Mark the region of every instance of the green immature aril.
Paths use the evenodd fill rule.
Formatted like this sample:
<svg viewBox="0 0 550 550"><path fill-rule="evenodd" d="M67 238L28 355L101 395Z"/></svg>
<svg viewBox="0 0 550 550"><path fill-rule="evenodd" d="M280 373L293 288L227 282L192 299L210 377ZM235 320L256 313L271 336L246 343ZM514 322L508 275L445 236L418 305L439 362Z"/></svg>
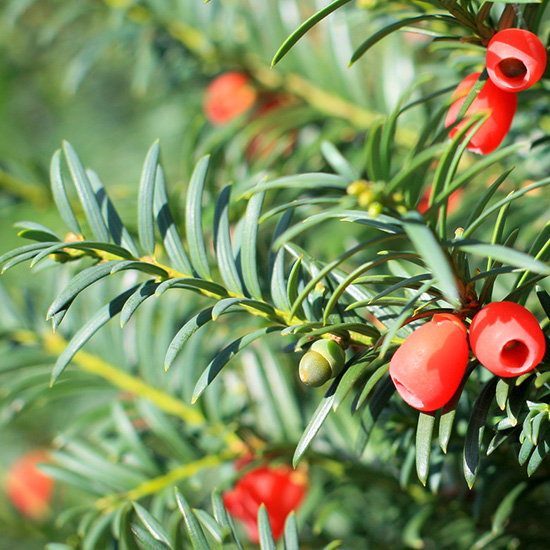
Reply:
<svg viewBox="0 0 550 550"><path fill-rule="evenodd" d="M470 327L470 344L473 352L481 364L495 374L502 377L512 377L527 373L540 363L546 350L546 343L544 334L536 318L528 309L517 303L506 301L489 303L475 315Z"/></svg>
<svg viewBox="0 0 550 550"><path fill-rule="evenodd" d="M323 339L316 341L304 355L301 360L299 366L299 376L303 383L309 386L317 387L323 385L330 379L338 375L343 369L345 362L345 353L342 347L336 341Z"/></svg>
<svg viewBox="0 0 550 550"><path fill-rule="evenodd" d="M432 321L425 323L409 335L390 360L389 374L398 392L405 402L420 411L434 411L444 406L453 396L459 387L466 369L469 354L466 328L457 316L450 314L443 313L434 315Z"/></svg>

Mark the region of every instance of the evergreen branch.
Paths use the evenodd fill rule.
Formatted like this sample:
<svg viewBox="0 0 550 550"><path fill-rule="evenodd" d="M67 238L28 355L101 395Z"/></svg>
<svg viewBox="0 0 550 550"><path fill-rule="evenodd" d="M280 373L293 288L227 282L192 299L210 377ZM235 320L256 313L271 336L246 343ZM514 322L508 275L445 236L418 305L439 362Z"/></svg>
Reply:
<svg viewBox="0 0 550 550"><path fill-rule="evenodd" d="M106 380L115 387L128 392L153 403L161 410L171 415L179 417L191 426L199 426L204 424L208 421L198 410L188 406L173 396L144 382L140 379L121 370L90 353L81 350L75 354L72 362L82 370L95 374ZM58 334L49 334L44 339L43 345L46 351L55 355L62 353L66 347L67 341Z"/></svg>
<svg viewBox="0 0 550 550"><path fill-rule="evenodd" d="M63 177L61 163L62 153L59 148L53 155L50 166L50 175L51 189L54 201L60 215L69 230L73 235L81 237L82 231L74 213L73 209L70 203L67 193L66 185Z"/></svg>
<svg viewBox="0 0 550 550"><path fill-rule="evenodd" d="M245 311L253 315L261 317L271 322L288 326L299 324L305 322L305 320L277 308L266 301L258 301L251 305L247 305L247 300L251 302L244 294L227 291L227 296L212 291L213 283L201 285L199 280L185 275L149 257L143 257L140 262L130 262L134 268L139 264L149 264L166 272L167 276L162 278L164 289L172 285L172 280L174 286L180 285L184 288L191 288L184 285L187 278L192 288L206 297L217 300L229 298L241 301L239 305ZM104 261L109 261L113 262L111 269L105 269L111 274L117 273L117 265L124 267L125 261L112 261L112 255L94 248L94 253L101 259L99 265L91 267L105 266ZM366 345L370 345L371 341L359 332L349 331L351 340ZM74 247L83 248L88 244L84 241L76 244ZM265 303L264 309L260 306ZM86 273L86 270L80 274Z"/></svg>
<svg viewBox="0 0 550 550"><path fill-rule="evenodd" d="M151 273L158 275L163 291L172 286L195 290L205 296L216 300L225 299L238 300L241 308L252 315L259 316L271 322L288 326L298 323L303 323L305 320L275 307L266 301L257 301L249 300L243 293L231 292L227 290L225 295L219 293L216 289L214 283L187 276L147 256L138 261L120 260L114 260L114 252L119 258L127 252L120 247L107 243L97 243L85 241L71 243L57 243L46 249L50 253L41 255L40 250L44 245L40 243L29 245L32 249L29 253L35 260L44 258L51 253L59 250L63 251L72 248L81 250L86 254L99 259L99 263L79 273L55 301L50 308L49 314L51 318L63 309L68 309L77 294L101 278L114 274L123 269L137 269L148 273L147 265L158 270ZM369 346L372 342L359 332L350 331L351 340ZM24 257L17 258L23 261L30 258ZM136 302L138 306L145 300ZM190 281L187 286L186 280ZM55 324L58 325L61 319ZM220 286L220 290L225 287Z"/></svg>
<svg viewBox="0 0 550 550"><path fill-rule="evenodd" d="M138 222L139 240L142 248L148 255L152 255L155 247L154 224L154 207L153 209L155 186L155 180L157 176L157 169L160 149L158 140L156 140L149 150L142 170L138 201Z"/></svg>
<svg viewBox="0 0 550 550"><path fill-rule="evenodd" d="M333 12L351 1L349 0L335 0L327 6L313 15L306 21L287 38L276 53L272 60L271 67L274 67L307 32L319 22Z"/></svg>
<svg viewBox="0 0 550 550"><path fill-rule="evenodd" d="M325 115L344 119L357 128L362 129L368 128L380 114L355 104L332 92L328 92L301 74L280 72L269 67L255 54L246 51L244 62L256 81L269 90L277 90L284 89L303 100L307 104ZM208 41L203 30L185 24L185 32L180 31L178 22L177 27L171 24L168 29L172 36L186 46L200 59L204 62L211 63L213 54L211 49L203 47ZM414 131L402 128L395 138L399 144L411 144L414 137ZM193 41L189 41L190 31L192 31Z"/></svg>
<svg viewBox="0 0 550 550"><path fill-rule="evenodd" d="M137 289L138 285L124 292L105 305L88 321L76 332L58 358L54 366L51 378L50 385L52 387L76 353L92 338L94 334L120 312L124 304L128 299ZM59 309L54 314L67 310L68 306Z"/></svg>
<svg viewBox="0 0 550 550"><path fill-rule="evenodd" d="M231 186L227 185L222 190L217 199L214 216L214 234L213 238L215 245L216 257L221 277L228 291L239 295L243 295L243 287L240 274L233 254L233 250L230 232L229 211L229 206Z"/></svg>
<svg viewBox="0 0 550 550"><path fill-rule="evenodd" d="M201 158L196 165L190 180L187 191L186 204L185 226L191 264L199 276L204 279L211 279L210 269L204 240L202 224L202 199L208 168L210 161L210 156L206 155Z"/></svg>
<svg viewBox="0 0 550 550"><path fill-rule="evenodd" d="M150 402L167 414L181 418L188 426L199 427L207 425L206 430L215 434L220 434L227 446L233 449L242 447L241 440L232 432L231 428L219 423L212 423L196 408L190 407L169 393L154 387L138 378L108 363L95 355L80 349L72 359L72 363L82 370L96 375L109 382L112 386ZM59 355L64 351L68 342L58 334L54 333L47 335L41 343L46 351L54 355ZM24 343L37 343L36 337L32 332L20 331L15 334L17 341Z"/></svg>
<svg viewBox="0 0 550 550"><path fill-rule="evenodd" d="M368 128L380 114L354 104L334 93L324 90L301 75L294 73L281 74L270 69L251 57L253 75L262 85L270 89L284 88L301 99L314 108L327 115L344 119L357 128L363 129Z"/></svg>
<svg viewBox="0 0 550 550"><path fill-rule="evenodd" d="M484 27L480 28L476 21L475 17L466 9L459 5L459 3L455 0L435 0L435 2L445 9L465 27L469 29L476 34L482 33L481 38L490 38L491 34L491 30Z"/></svg>
<svg viewBox="0 0 550 550"><path fill-rule="evenodd" d="M175 491L176 501L179 509L184 519L189 537L195 550L210 550L209 546L202 528L201 527L201 522L199 522L200 514L197 516L183 495L176 489ZM211 516L206 514L206 517L210 520L212 520ZM213 525L218 526L214 520Z"/></svg>
<svg viewBox="0 0 550 550"><path fill-rule="evenodd" d="M73 182L78 194L79 199L95 239L94 240L108 242L110 235L109 231L104 221L98 201L87 173L78 154L72 145L68 141L63 141L63 152L69 168Z"/></svg>
<svg viewBox="0 0 550 550"><path fill-rule="evenodd" d="M14 227L23 228L17 235L20 237L41 242L62 241L61 237L53 231L39 223L28 221L21 221L14 224Z"/></svg>
<svg viewBox="0 0 550 550"><path fill-rule="evenodd" d="M372 47L382 39L394 32L401 29L405 26L423 21L430 20L444 21L452 23L457 23L458 21L454 18L446 15L438 14L424 14L419 16L406 18L393 23L384 27L380 30L372 35L356 49L349 63L350 67L358 60Z"/></svg>
<svg viewBox="0 0 550 550"><path fill-rule="evenodd" d="M141 521L145 528L145 531L135 531L136 524L133 527L135 534L146 547L151 550L175 550L171 540L171 538L167 531L160 521L156 518L145 508L136 502L132 502L132 504L137 516Z"/></svg>
<svg viewBox="0 0 550 550"><path fill-rule="evenodd" d="M163 172L162 168L159 164L157 171L154 193L154 208L155 218L163 240L164 247L172 264L180 271L192 275L193 271L190 261L184 248L180 236L169 207Z"/></svg>
<svg viewBox="0 0 550 550"><path fill-rule="evenodd" d="M36 183L30 183L19 178L11 174L0 168L0 187L9 193L26 200L28 200L36 206L43 209L47 204L51 202L51 197L45 188Z"/></svg>
<svg viewBox="0 0 550 550"><path fill-rule="evenodd" d="M232 451L224 451L217 455L208 455L196 461L183 465L172 470L165 474L146 481L131 490L124 493L119 493L100 498L95 502L95 507L101 510L105 513L112 511L127 500L135 501L157 493L164 489L172 486L181 481L197 474L208 468L212 468L224 463L237 457L239 454Z"/></svg>
<svg viewBox="0 0 550 550"><path fill-rule="evenodd" d="M114 243L126 249L136 258L140 255L135 243L130 233L123 223L114 205L107 194L103 185L97 174L91 170L87 170L88 177L95 193L102 212L103 217ZM57 205L62 215L61 208L71 208L68 204L61 203ZM55 191L55 186L52 178L52 191ZM78 223L75 228L78 229ZM77 231L76 234L81 234ZM69 229L72 227L68 225Z"/></svg>

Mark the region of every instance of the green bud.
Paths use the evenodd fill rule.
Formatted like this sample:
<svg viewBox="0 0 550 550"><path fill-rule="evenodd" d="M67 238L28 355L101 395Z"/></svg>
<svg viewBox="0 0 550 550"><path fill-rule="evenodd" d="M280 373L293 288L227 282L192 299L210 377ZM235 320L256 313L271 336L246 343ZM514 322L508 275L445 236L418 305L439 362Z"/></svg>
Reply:
<svg viewBox="0 0 550 550"><path fill-rule="evenodd" d="M369 205L368 210L368 214L374 218L381 214L383 210L383 205L379 202L374 202Z"/></svg>
<svg viewBox="0 0 550 550"><path fill-rule="evenodd" d="M358 202L359 206L363 207L367 207L370 204L374 197L372 190L368 189L365 190L359 194L358 198Z"/></svg>
<svg viewBox="0 0 550 550"><path fill-rule="evenodd" d="M299 375L302 382L308 386L319 387L329 380L332 376L332 370L329 363L322 355L317 352L309 350L303 356L299 365Z"/></svg>
<svg viewBox="0 0 550 550"><path fill-rule="evenodd" d="M394 202L397 203L401 203L404 201L404 197L402 193L400 192L394 192L391 197Z"/></svg>
<svg viewBox="0 0 550 550"><path fill-rule="evenodd" d="M364 192L367 189L368 185L367 181L363 180L358 180L353 182L348 186L346 191L348 195L355 195L357 196Z"/></svg>
<svg viewBox="0 0 550 550"><path fill-rule="evenodd" d="M397 212L402 215L406 214L408 211L407 207L403 205L398 205L396 208Z"/></svg>
<svg viewBox="0 0 550 550"><path fill-rule="evenodd" d="M316 387L322 385L330 379L341 373L345 363L345 353L342 347L334 340L322 339L315 342L302 358L300 362L299 369L300 379L307 385Z"/></svg>

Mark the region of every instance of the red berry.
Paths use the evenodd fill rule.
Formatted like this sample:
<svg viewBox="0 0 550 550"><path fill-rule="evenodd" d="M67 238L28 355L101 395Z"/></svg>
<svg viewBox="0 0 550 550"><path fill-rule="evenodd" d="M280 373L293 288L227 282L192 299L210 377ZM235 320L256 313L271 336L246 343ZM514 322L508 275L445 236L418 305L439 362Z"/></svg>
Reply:
<svg viewBox="0 0 550 550"><path fill-rule="evenodd" d="M10 468L7 473L4 484L6 494L13 505L22 515L37 521L45 519L48 515L53 487L53 480L37 468L37 464L50 461L46 452L34 450L19 458Z"/></svg>
<svg viewBox="0 0 550 550"><path fill-rule="evenodd" d="M390 361L389 373L400 396L411 406L422 411L434 411L445 405L452 397L457 390L465 373L469 354L466 328L456 316L449 314L436 314L431 321L416 329L397 350Z"/></svg>
<svg viewBox="0 0 550 550"><path fill-rule="evenodd" d="M236 72L230 72L222 75L213 80L207 88L205 92L204 109L207 119L213 124L218 125L226 124L238 116L244 113L252 107L256 100L256 92L250 83L250 79L247 75Z"/></svg>
<svg viewBox="0 0 550 550"><path fill-rule="evenodd" d="M463 188L459 188L450 195L447 200L447 213L451 214L456 211L459 207L461 199L463 192ZM424 191L420 200L418 204L417 209L422 215L428 210L429 204L429 200L432 188L432 185L429 185Z"/></svg>
<svg viewBox="0 0 550 550"><path fill-rule="evenodd" d="M287 516L301 504L306 492L306 482L304 474L287 466L280 466L276 467L262 466L250 471L242 476L237 482L234 489L224 492L222 496L225 505L230 514L244 522L250 538L256 545L259 541L259 535L257 521L258 512L261 504L265 504L269 517L274 538L277 539L281 537L284 531L284 526Z"/></svg>
<svg viewBox="0 0 550 550"><path fill-rule="evenodd" d="M546 49L538 37L530 31L514 28L509 28L496 33L490 41L487 48L486 61L488 74L493 83L501 89L510 92L518 92L529 88L539 80L543 74L546 66L547 56Z"/></svg>
<svg viewBox="0 0 550 550"><path fill-rule="evenodd" d="M490 303L476 314L470 326L470 344L473 352L482 365L498 376L505 377L517 376L528 372L540 363L544 355L546 347L545 337L535 316L523 306L513 302L504 301Z"/></svg>
<svg viewBox="0 0 550 550"><path fill-rule="evenodd" d="M482 112L490 114L489 118L484 122L471 139L467 147L470 151L480 154L490 153L498 147L506 135L511 125L517 106L517 98L515 93L506 92L497 87L489 78L485 83L468 109L466 114L471 115ZM445 121L445 127L448 127L456 121L458 114L463 103L481 73L477 72L469 75L459 84L453 95L454 101L450 108ZM463 120L449 132L451 139L467 121Z"/></svg>

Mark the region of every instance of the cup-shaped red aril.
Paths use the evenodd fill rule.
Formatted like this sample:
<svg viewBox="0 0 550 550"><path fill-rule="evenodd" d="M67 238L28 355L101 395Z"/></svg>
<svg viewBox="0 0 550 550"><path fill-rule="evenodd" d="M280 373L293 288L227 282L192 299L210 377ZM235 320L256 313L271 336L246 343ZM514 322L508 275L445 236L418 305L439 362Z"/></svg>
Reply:
<svg viewBox="0 0 550 550"><path fill-rule="evenodd" d="M547 57L546 49L538 37L530 31L514 28L509 28L496 33L488 44L486 56L486 64L489 77L494 84L501 89L508 92L520 92L530 87L538 81L542 76L546 67Z"/></svg>
<svg viewBox="0 0 550 550"><path fill-rule="evenodd" d="M205 92L204 103L204 111L208 120L213 124L218 125L223 125L249 110L255 103L257 96L256 91L250 82L250 78L246 74L235 72L229 72L219 76L210 83Z"/></svg>
<svg viewBox="0 0 550 550"><path fill-rule="evenodd" d="M495 150L503 140L510 128L517 106L517 97L515 93L506 92L496 86L489 78L479 92L466 112L466 117L478 113L486 113L490 115L475 133L468 144L467 149L477 154L487 154ZM477 72L469 75L458 85L453 95L454 100L450 108L445 121L446 129L456 121L461 108L468 94L473 87L481 73ZM465 118L452 129L448 135L452 138L463 127L467 119Z"/></svg>
<svg viewBox="0 0 550 550"><path fill-rule="evenodd" d="M398 392L405 402L420 411L434 411L444 406L453 396L459 387L466 369L469 354L466 328L456 316L449 314L436 314L431 321L423 325L410 334L393 356L390 362L389 373Z"/></svg>
<svg viewBox="0 0 550 550"><path fill-rule="evenodd" d="M497 375L503 377L511 377L520 375L530 371L540 363L544 355L546 347L545 337L535 316L527 309L521 305L513 302L504 301L490 303L476 314L470 326L470 344L473 352L481 364Z"/></svg>

